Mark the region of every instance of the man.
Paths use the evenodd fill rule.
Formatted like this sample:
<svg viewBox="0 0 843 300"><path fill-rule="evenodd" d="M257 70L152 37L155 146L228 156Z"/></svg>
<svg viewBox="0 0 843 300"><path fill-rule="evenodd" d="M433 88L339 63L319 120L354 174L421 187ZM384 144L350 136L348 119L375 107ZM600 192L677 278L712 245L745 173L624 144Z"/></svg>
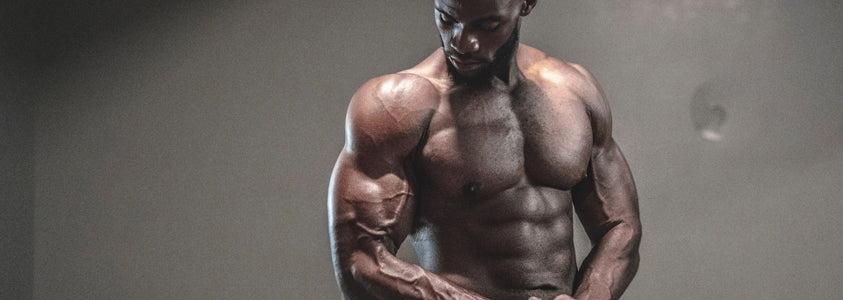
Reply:
<svg viewBox="0 0 843 300"><path fill-rule="evenodd" d="M443 46L414 68L368 81L352 96L347 117L346 143L334 168L329 199L330 229L336 277L347 299L618 299L637 271L641 231L635 187L627 163L612 137L610 111L599 85L583 67L551 58L536 49L517 43L521 18L528 15L538 0L435 0L435 17ZM572 242L572 207L576 210L594 246L578 271ZM408 235L412 236L421 266L411 265L393 256Z"/></svg>

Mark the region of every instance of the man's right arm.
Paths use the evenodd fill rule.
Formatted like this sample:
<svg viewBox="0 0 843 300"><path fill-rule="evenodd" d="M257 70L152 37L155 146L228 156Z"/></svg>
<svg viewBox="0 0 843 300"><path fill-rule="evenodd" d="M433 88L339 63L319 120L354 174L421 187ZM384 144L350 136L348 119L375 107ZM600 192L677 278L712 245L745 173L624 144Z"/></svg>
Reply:
<svg viewBox="0 0 843 300"><path fill-rule="evenodd" d="M328 203L332 252L336 277L345 297L351 299L484 299L416 265L405 263L394 256L398 248L412 229L415 200L409 176L409 163L431 117L438 97L438 91L426 80L418 76L405 74L380 77L365 84L353 97L348 112L346 126L346 143L338 159L332 176Z"/></svg>

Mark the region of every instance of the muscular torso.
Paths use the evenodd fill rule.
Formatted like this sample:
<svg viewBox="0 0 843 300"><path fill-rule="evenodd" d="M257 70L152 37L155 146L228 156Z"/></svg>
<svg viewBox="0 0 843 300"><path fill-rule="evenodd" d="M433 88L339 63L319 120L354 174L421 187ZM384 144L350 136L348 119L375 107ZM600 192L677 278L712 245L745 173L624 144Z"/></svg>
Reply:
<svg viewBox="0 0 843 300"><path fill-rule="evenodd" d="M426 129L427 133L411 166L416 197L415 226L412 236L422 266L459 285L493 299L526 299L531 295L542 295L546 298L571 293L576 267L572 236L572 203L570 189L585 176L591 153L592 133L587 112L574 93L563 85L552 84L553 77L542 77L542 72L524 72L524 77L515 88L503 89L494 86L480 87L443 87Z"/></svg>

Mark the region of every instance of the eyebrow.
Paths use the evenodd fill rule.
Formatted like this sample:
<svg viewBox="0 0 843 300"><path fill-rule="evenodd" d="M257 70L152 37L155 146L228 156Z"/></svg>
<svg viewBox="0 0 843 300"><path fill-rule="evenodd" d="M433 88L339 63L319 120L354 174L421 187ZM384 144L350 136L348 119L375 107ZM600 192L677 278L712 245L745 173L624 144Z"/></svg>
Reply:
<svg viewBox="0 0 843 300"><path fill-rule="evenodd" d="M487 22L494 22L502 20L502 16L498 15L490 15L481 18L472 22L473 23L477 24ZM456 18L444 10L439 8L440 7L434 7L437 11L452 19L456 19Z"/></svg>
<svg viewBox="0 0 843 300"><path fill-rule="evenodd" d="M454 17L450 14L447 12L443 10L438 7L435 7L435 11L436 10L442 14L443 14L453 19Z"/></svg>
<svg viewBox="0 0 843 300"><path fill-rule="evenodd" d="M497 15L492 15L494 16L489 16L481 18L473 22L477 23L492 22L501 21L502 19L502 17Z"/></svg>

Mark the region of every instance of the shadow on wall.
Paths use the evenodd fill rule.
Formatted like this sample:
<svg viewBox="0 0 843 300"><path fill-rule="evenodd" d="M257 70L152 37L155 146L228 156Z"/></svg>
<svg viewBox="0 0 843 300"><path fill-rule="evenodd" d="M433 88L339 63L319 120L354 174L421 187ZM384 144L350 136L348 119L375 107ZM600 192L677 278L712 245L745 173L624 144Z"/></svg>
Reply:
<svg viewBox="0 0 843 300"><path fill-rule="evenodd" d="M28 69L37 68L36 75L50 75L42 72L49 72L55 67L78 59L93 48L104 43L115 43L143 24L155 23L176 15L183 15L185 11L208 9L218 9L222 1L205 1L200 4L182 0L166 1L151 1L124 0L105 3L92 3L84 1L11 1L5 4L0 16L0 24L3 24L0 34L5 46L6 61L11 61Z"/></svg>
<svg viewBox="0 0 843 300"><path fill-rule="evenodd" d="M735 93L734 83L727 81L723 81L715 83L714 81L706 81L697 88L692 96L690 108L690 113L694 128L705 139L714 142L719 142L723 139L721 128L727 117L727 113L723 103L734 97Z"/></svg>

